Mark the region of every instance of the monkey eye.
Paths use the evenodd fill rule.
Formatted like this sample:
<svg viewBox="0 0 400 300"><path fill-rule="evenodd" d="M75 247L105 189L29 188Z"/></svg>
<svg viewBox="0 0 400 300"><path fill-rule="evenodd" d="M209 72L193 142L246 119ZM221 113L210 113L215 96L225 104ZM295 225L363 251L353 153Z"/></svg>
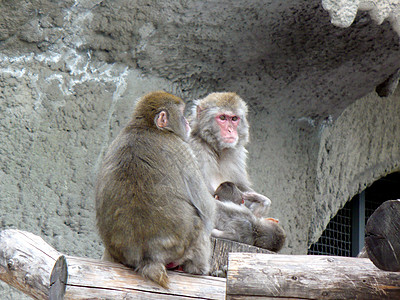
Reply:
<svg viewBox="0 0 400 300"><path fill-rule="evenodd" d="M233 116L232 118L232 122L233 121L235 122L239 120L239 117L237 116Z"/></svg>
<svg viewBox="0 0 400 300"><path fill-rule="evenodd" d="M219 119L222 120L226 120L226 115L223 115L223 114L219 116Z"/></svg>

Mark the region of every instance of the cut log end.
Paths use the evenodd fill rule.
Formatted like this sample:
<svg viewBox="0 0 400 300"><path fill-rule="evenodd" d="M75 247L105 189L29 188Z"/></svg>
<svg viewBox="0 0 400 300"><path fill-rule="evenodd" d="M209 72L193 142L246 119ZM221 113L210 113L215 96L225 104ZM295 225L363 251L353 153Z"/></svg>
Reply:
<svg viewBox="0 0 400 300"><path fill-rule="evenodd" d="M391 200L385 202L375 210L375 211L368 220L366 227L366 231L365 246L369 257L374 264L374 265L383 270L396 272L400 271L400 200Z"/></svg>
<svg viewBox="0 0 400 300"><path fill-rule="evenodd" d="M236 242L234 241L217 238L212 237L211 239L213 252L211 262L211 268L210 272L211 276L217 277L221 277L226 278L228 265L229 253L245 252L250 253L257 253L276 254L276 253L268 250L245 244Z"/></svg>
<svg viewBox="0 0 400 300"><path fill-rule="evenodd" d="M50 277L50 282L49 299L52 300L60 300L64 299L68 274L68 270L67 261L64 255L63 255L59 257L54 266Z"/></svg>

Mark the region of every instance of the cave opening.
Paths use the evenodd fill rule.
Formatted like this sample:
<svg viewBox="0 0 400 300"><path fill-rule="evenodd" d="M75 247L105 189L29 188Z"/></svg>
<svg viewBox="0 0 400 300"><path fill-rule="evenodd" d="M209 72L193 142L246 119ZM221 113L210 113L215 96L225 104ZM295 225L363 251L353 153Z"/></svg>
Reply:
<svg viewBox="0 0 400 300"><path fill-rule="evenodd" d="M365 226L368 219L376 209L385 201L390 200L400 199L400 172L394 172L378 180L359 194L354 196L331 220L317 242L311 245L307 254L316 255L329 255L355 257L360 252L364 245Z"/></svg>

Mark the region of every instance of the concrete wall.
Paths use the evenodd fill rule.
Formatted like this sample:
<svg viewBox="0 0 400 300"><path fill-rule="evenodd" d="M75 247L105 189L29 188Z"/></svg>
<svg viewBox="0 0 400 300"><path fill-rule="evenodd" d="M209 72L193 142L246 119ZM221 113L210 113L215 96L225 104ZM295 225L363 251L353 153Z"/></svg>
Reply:
<svg viewBox="0 0 400 300"><path fill-rule="evenodd" d="M399 93L387 98L379 98L372 90L400 67L398 36L389 23L374 24L367 13L358 14L350 27L345 29L334 27L319 0L303 1L130 1L126 0L104 1L0 1L0 227L27 230L39 235L58 250L67 254L99 258L102 252L102 246L95 229L93 186L99 164L108 145L128 119L135 101L146 92L161 89L181 96L190 104L192 100L214 91L236 91L248 102L251 131L248 166L255 189L273 199L271 216L278 218L289 234L283 253L305 254L310 243L316 240L329 220L347 200L380 177L399 168ZM3 284L0 299L15 299L15 295Z"/></svg>
<svg viewBox="0 0 400 300"><path fill-rule="evenodd" d="M315 191L312 213L312 221L309 233L309 243L315 242L321 234L331 218L355 195L364 190L375 181L389 174L400 170L400 88L393 95L387 98L380 98L374 93L360 99L346 109L334 123L326 127L321 133L321 139L317 161Z"/></svg>

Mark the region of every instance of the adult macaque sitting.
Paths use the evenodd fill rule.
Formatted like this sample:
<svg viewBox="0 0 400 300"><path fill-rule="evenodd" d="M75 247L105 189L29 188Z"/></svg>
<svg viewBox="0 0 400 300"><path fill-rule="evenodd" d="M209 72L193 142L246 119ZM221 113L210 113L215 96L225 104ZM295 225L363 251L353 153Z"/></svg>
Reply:
<svg viewBox="0 0 400 300"><path fill-rule="evenodd" d="M212 231L212 236L231 240L255 246L276 252L282 249L284 243L286 238L286 234L282 227L279 225L278 220L271 218L256 217L246 206L241 204L243 201L243 193L238 189L236 185L231 182L224 182L215 190L214 197L219 201L216 201L217 207L217 216L215 222L215 227Z"/></svg>
<svg viewBox="0 0 400 300"><path fill-rule="evenodd" d="M190 127L183 114L185 104L182 99L161 90L143 96L137 103L131 119L109 147L98 176L96 186L96 217L98 230L105 247L104 260L119 262L133 268L147 278L168 289L169 280L165 269L182 266L183 271L194 274L209 274L211 252L210 235L213 225L215 210L215 201L208 192L192 151L186 141L189 135Z"/></svg>
<svg viewBox="0 0 400 300"><path fill-rule="evenodd" d="M192 114L189 119L192 129L190 143L197 159L206 184L210 193L213 194L216 189L222 182L227 181L233 182L244 194L244 199L245 204L256 216L261 217L266 216L271 202L267 197L256 192L251 189L251 185L246 168L247 151L245 147L249 139L249 125L247 119L247 105L236 93L226 92L220 93L213 93L202 99L196 100L193 109Z"/></svg>

